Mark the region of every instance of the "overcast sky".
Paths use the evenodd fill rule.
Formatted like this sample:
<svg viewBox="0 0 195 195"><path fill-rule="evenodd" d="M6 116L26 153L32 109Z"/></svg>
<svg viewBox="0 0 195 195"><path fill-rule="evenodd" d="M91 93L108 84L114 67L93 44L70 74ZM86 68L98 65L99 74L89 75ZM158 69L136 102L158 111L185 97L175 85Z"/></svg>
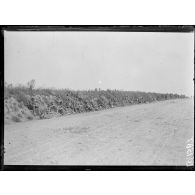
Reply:
<svg viewBox="0 0 195 195"><path fill-rule="evenodd" d="M193 95L194 55L194 33L175 33L127 32L5 32L5 81L14 84L25 84L32 79L36 79L36 87L48 87L78 89L92 89L96 88L107 89L120 89L134 91L139 91L169 93L176 93L180 94Z"/></svg>

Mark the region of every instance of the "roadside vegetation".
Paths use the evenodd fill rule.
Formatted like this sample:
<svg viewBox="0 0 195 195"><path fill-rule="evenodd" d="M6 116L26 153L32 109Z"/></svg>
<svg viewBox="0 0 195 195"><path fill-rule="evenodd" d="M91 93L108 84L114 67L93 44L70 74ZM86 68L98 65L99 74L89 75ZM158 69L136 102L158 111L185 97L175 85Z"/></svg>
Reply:
<svg viewBox="0 0 195 195"><path fill-rule="evenodd" d="M44 119L59 116L85 112L96 111L115 107L131 105L172 99L183 98L187 97L183 95L173 94L150 93L135 91L104 90L101 89L76 91L68 89L51 89L35 88L35 80L32 80L27 83L26 87L22 85L14 86L11 84L4 83L4 109L5 123L16 122L37 119Z"/></svg>

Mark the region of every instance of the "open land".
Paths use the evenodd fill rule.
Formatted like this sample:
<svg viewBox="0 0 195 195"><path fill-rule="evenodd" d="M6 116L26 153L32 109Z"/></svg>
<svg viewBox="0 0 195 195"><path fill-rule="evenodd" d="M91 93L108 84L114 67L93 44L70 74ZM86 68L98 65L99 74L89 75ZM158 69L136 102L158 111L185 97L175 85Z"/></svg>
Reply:
<svg viewBox="0 0 195 195"><path fill-rule="evenodd" d="M179 99L175 100L170 100L122 107L118 107L110 109L93 112L76 114L48 119L40 120L35 120L4 125L4 145L5 149L4 160L4 165L186 165L186 142L194 136L193 130L194 128L194 112L193 114L194 104L192 99Z"/></svg>

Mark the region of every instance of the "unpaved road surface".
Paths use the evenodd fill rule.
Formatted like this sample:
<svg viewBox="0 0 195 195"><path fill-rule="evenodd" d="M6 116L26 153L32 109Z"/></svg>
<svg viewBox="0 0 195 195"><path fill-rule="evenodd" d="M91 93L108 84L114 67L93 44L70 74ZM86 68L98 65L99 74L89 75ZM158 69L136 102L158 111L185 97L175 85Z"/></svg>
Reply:
<svg viewBox="0 0 195 195"><path fill-rule="evenodd" d="M194 107L192 98L183 100L170 100L161 102L123 107L89 113L71 115L57 118L17 123L9 125L5 125L4 134L5 147L4 162L5 165L186 165L186 141L193 137L193 109Z"/></svg>

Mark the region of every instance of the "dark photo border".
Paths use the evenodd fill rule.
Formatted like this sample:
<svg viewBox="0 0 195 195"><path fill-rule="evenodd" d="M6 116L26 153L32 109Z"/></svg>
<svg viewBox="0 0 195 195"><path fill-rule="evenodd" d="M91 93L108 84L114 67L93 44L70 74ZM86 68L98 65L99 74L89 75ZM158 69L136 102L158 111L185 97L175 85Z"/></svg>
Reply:
<svg viewBox="0 0 195 195"><path fill-rule="evenodd" d="M46 166L40 165L4 165L4 31L93 31L102 31L125 32L165 32L184 33L194 32L194 25L146 25L148 26L142 25L83 25L82 26L76 25L62 25L58 26L54 25L43 25L39 26L35 25L5 25L0 27L0 94L1 92L0 99L0 118L1 122L0 145L0 170L7 171L194 171L194 166L100 166L92 165L88 166L70 165L71 166L51 165Z"/></svg>

